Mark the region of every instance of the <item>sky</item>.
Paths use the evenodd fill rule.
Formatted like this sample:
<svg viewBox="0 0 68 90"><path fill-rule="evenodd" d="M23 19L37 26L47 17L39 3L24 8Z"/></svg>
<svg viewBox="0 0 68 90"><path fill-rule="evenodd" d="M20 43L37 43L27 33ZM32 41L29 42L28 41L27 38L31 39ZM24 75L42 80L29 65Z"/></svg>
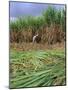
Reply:
<svg viewBox="0 0 68 90"><path fill-rule="evenodd" d="M58 5L54 4L45 4L37 3L23 2L12 2L14 1L10 2L10 6L9 9L10 7L9 15L10 13L10 18L16 18L22 16L23 17L24 16L28 16L32 15L33 16L38 16L42 14L43 10L46 10L49 5L52 6L57 9L60 9L64 8L64 5L60 5L56 4Z"/></svg>

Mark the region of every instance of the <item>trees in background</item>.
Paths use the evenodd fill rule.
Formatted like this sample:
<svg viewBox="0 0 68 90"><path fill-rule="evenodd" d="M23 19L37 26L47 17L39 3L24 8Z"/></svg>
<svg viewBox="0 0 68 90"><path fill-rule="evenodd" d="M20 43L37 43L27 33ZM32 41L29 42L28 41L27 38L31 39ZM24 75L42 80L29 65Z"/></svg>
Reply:
<svg viewBox="0 0 68 90"><path fill-rule="evenodd" d="M32 41L32 37L36 34L39 33L41 37L41 42L43 43L48 42L50 44L58 42L62 42L64 40L65 36L65 24L66 20L65 22L66 18L65 20L66 16L65 18L66 14L64 13L66 13L64 9L60 10L58 10L50 6L42 13L42 14L41 16L37 16L35 17L31 16L25 17L21 17L19 18L15 21L14 22L10 21L10 41L13 42L18 42L16 43L23 42L30 42Z"/></svg>

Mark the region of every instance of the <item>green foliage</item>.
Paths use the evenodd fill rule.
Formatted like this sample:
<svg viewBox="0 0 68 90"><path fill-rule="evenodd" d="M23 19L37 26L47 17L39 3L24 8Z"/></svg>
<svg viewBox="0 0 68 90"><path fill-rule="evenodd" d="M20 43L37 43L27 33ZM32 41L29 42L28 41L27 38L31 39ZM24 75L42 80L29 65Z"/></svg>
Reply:
<svg viewBox="0 0 68 90"><path fill-rule="evenodd" d="M23 31L23 28L27 28L30 27L35 30L39 29L40 27L45 25L45 24L49 26L52 24L59 24L59 26L61 22L62 26L64 26L65 22L65 10L57 10L54 8L50 6L46 9L48 10L45 10L42 14L42 16L36 17L30 16L17 18L19 19L14 22L11 22L10 20L10 29L13 29L11 30L15 29L19 30L22 29ZM62 16L61 14L62 11Z"/></svg>
<svg viewBox="0 0 68 90"><path fill-rule="evenodd" d="M62 29L65 33L66 27L66 11L64 10L62 10L62 14L61 23Z"/></svg>
<svg viewBox="0 0 68 90"><path fill-rule="evenodd" d="M36 51L23 51L25 52L21 51L19 52L18 50L18 52L14 50L11 50L10 55L10 65L14 65L11 68L13 68L12 71L13 69L12 73L10 68L10 89L11 88L22 88L26 87L45 86L63 85L65 85L65 56L64 51L52 50L52 51L50 50L46 51L46 52L42 50Z"/></svg>
<svg viewBox="0 0 68 90"><path fill-rule="evenodd" d="M61 10L59 10L58 12L57 10L56 16L55 23L59 25L61 25Z"/></svg>
<svg viewBox="0 0 68 90"><path fill-rule="evenodd" d="M56 9L50 6L49 6L45 12L43 12L43 14L45 21L49 27L52 23L53 25L55 22L56 14L55 16L56 12Z"/></svg>

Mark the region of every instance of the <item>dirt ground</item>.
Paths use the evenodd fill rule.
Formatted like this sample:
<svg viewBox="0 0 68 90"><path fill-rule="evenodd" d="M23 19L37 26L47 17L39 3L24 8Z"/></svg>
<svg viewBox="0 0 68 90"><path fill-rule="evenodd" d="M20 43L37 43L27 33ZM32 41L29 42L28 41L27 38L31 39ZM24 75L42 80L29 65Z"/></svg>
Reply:
<svg viewBox="0 0 68 90"><path fill-rule="evenodd" d="M57 43L52 45L48 45L47 43L42 44L42 43L37 44L39 43L10 43L10 50L12 48L16 50L17 50L21 51L19 50L24 51L38 50L50 50L55 49L62 50L63 49L64 51L65 47L65 42L61 42L63 43Z"/></svg>

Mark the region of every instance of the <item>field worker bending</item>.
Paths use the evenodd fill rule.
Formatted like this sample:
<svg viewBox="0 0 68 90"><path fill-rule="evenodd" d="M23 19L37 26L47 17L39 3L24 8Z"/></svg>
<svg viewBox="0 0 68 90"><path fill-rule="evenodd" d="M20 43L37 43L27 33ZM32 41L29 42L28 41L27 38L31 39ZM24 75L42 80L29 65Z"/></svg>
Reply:
<svg viewBox="0 0 68 90"><path fill-rule="evenodd" d="M34 42L39 43L41 41L41 37L37 34L38 35L33 36L33 43L36 43Z"/></svg>

